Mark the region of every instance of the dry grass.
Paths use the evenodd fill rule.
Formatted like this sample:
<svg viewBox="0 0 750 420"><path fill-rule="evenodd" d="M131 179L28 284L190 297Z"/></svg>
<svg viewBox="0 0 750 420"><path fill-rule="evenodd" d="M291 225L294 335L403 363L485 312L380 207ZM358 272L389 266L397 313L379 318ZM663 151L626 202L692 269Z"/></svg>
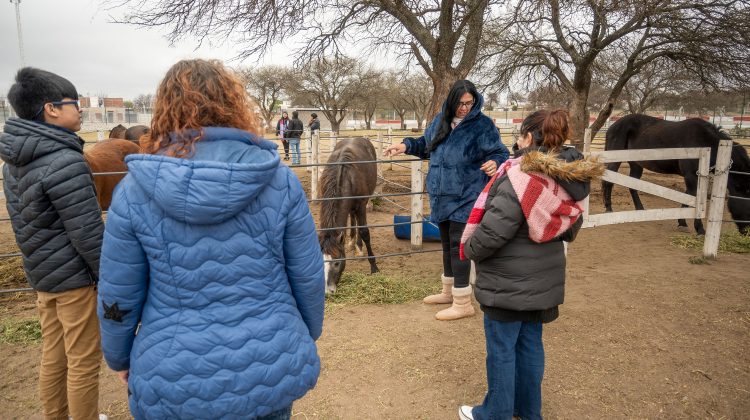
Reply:
<svg viewBox="0 0 750 420"><path fill-rule="evenodd" d="M0 289L9 289L29 287L23 269L21 257L8 258L0 259Z"/></svg>
<svg viewBox="0 0 750 420"><path fill-rule="evenodd" d="M344 273L339 283L336 294L327 296L326 308L333 308L352 305L375 304L400 304L418 300L431 293L435 293L436 289L435 282L428 282L422 279L410 278L396 278L378 274L368 275L360 273Z"/></svg>
<svg viewBox="0 0 750 420"><path fill-rule="evenodd" d="M5 318L0 323L0 343L9 344L35 344L41 342L42 336L40 322L36 319L27 319Z"/></svg>
<svg viewBox="0 0 750 420"><path fill-rule="evenodd" d="M728 253L736 253L741 254L750 253L750 236L741 235L738 231L722 232L719 245L719 252ZM704 242L704 236L690 235L679 235L671 237L671 244L683 249L698 250L702 250Z"/></svg>

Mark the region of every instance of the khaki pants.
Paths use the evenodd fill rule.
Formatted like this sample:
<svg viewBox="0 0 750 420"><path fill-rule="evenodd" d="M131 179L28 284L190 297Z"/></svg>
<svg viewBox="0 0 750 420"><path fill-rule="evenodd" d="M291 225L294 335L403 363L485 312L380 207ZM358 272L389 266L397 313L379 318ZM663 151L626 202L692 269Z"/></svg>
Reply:
<svg viewBox="0 0 750 420"><path fill-rule="evenodd" d="M91 286L58 293L37 292L38 296L37 304L40 318L43 340L43 346L39 382L40 395L45 419L55 419L68 420L68 413L75 420L83 420L98 419L99 373L102 355L100 342L99 327L96 311L97 294L95 288Z"/></svg>

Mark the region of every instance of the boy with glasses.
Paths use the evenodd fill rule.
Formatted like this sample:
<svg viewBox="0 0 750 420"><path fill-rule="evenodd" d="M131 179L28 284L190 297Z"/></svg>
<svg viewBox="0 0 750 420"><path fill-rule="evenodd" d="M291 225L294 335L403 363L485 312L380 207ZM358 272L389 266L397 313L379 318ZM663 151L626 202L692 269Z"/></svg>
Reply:
<svg viewBox="0 0 750 420"><path fill-rule="evenodd" d="M37 292L37 303L43 339L39 386L44 418L87 420L107 417L98 414L98 386L101 355L99 328L96 312L96 286L99 274L99 262L103 231L103 224L91 173L83 157L83 140L74 133L82 127L77 91L70 81L50 72L28 67L19 70L8 94L8 99L18 116L7 121L0 139L0 156L5 163L3 170L6 205L18 245L22 254L25 273L30 284Z"/></svg>

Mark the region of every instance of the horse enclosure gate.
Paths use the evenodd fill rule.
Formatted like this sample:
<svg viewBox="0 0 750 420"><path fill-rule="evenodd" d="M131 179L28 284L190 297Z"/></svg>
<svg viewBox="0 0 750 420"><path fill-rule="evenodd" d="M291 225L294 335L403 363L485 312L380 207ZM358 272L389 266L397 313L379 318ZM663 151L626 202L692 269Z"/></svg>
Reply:
<svg viewBox="0 0 750 420"><path fill-rule="evenodd" d="M704 256L715 258L718 250L728 175L728 171L722 170L730 165L732 141L728 140L720 141L715 168L716 169L711 190L710 210L706 207L709 180L712 176L710 172L710 148L686 148L638 149L590 152L591 139L590 130L586 129L584 145L584 154L597 157L604 163L636 161L684 159L699 159L698 182L695 196L691 195L609 170L605 170L602 180L683 204L682 208L665 208L614 212L590 215L588 197L585 202L583 227L588 228L605 225L635 222L682 219L702 219L709 213L703 252Z"/></svg>

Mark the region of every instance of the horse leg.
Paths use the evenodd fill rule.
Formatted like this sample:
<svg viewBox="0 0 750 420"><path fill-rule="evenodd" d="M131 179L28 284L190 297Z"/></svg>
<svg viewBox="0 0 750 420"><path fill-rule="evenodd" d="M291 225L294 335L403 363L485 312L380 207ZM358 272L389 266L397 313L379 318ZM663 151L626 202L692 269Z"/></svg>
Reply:
<svg viewBox="0 0 750 420"><path fill-rule="evenodd" d="M353 208L350 212L349 218L350 220L349 225L352 229L348 229L349 233L348 237L346 241L346 250L350 251L356 255L356 247L355 245L357 236L356 221L356 214Z"/></svg>
<svg viewBox="0 0 750 420"><path fill-rule="evenodd" d="M686 193L694 196L696 195L697 187L697 181L698 179L696 173L697 168L691 170L689 169L682 172L686 174L684 178L686 187ZM694 221L694 227L697 235L705 235L705 230L701 219L697 217ZM678 227L687 227L686 219L678 219ZM684 207L690 207L684 204L680 207L686 208Z"/></svg>
<svg viewBox="0 0 750 420"><path fill-rule="evenodd" d="M610 182L606 181L602 181L602 190L604 207L606 212L613 212L612 207L611 196L614 184ZM606 169L616 172L618 171L620 166L621 166L621 162L614 162L606 164Z"/></svg>
<svg viewBox="0 0 750 420"><path fill-rule="evenodd" d="M635 162L629 162L630 168L630 176L639 179L642 177L643 171L643 167L639 165ZM629 189L636 210L644 210L644 207L639 197L638 191L634 189Z"/></svg>
<svg viewBox="0 0 750 420"><path fill-rule="evenodd" d="M359 236L366 246L368 258L371 268L371 274L379 272L374 255L371 244L371 240L366 220L366 206L359 206L357 214L358 222L359 222L358 227Z"/></svg>

